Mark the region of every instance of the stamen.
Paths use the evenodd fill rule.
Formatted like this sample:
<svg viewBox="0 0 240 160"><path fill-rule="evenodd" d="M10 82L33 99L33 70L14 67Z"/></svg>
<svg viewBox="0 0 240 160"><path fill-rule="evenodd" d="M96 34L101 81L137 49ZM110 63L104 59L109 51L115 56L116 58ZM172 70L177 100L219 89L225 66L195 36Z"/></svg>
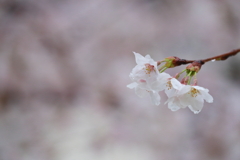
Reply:
<svg viewBox="0 0 240 160"><path fill-rule="evenodd" d="M189 94L193 97L197 97L198 94L200 94L199 90L195 89L196 88L191 87L191 90L187 93Z"/></svg>
<svg viewBox="0 0 240 160"><path fill-rule="evenodd" d="M149 64L145 64L146 68L142 68L145 69L145 73L148 74L149 74L153 71L155 71L154 66Z"/></svg>
<svg viewBox="0 0 240 160"><path fill-rule="evenodd" d="M166 85L166 86L168 90L172 89L172 85L170 80L169 80Z"/></svg>

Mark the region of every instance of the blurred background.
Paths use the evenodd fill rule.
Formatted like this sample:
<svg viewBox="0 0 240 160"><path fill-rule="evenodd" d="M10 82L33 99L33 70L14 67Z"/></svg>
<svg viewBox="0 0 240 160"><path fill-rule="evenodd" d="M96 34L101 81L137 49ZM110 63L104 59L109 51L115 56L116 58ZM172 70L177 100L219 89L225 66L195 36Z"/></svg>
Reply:
<svg viewBox="0 0 240 160"><path fill-rule="evenodd" d="M214 103L206 104L203 109L197 116L188 109L183 109L176 112L170 111L164 103L168 99L162 94L162 104L158 106L152 105L150 98L141 99L131 90L125 87L130 83L129 74L136 63L132 51L138 52L143 55L149 54L156 61L171 56L176 56L187 59L198 59L210 57L231 51L240 47L240 5L239 0L98 0L0 0L0 160L175 160L201 160L205 159L218 160L239 160L240 156L240 54L221 62L211 62L204 65L198 75L198 84L210 90L210 94L214 97ZM181 66L167 71L172 75L183 70L186 66Z"/></svg>

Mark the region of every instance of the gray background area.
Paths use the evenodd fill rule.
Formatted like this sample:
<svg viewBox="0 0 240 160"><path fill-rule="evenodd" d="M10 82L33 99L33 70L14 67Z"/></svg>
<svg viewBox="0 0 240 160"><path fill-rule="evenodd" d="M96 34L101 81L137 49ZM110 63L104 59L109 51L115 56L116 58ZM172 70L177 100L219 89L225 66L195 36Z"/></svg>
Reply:
<svg viewBox="0 0 240 160"><path fill-rule="evenodd" d="M129 74L135 65L135 61L132 50L143 55L149 54L156 60L161 60L166 57L173 56L189 59L196 59L205 58L228 52L240 47L240 2L235 0L108 0L1 0L0 4L0 160L176 160L240 160L240 54L221 62L211 62L204 65L198 75L199 85L209 89L211 94L214 98L214 103L210 104L205 103L203 110L198 115L194 115L189 109L183 109L176 112L171 112L163 102L168 98L162 93L162 104L158 106L153 106L149 98L142 99L136 96L133 90L127 89L126 85L130 83ZM184 66L167 70L172 76L183 70Z"/></svg>

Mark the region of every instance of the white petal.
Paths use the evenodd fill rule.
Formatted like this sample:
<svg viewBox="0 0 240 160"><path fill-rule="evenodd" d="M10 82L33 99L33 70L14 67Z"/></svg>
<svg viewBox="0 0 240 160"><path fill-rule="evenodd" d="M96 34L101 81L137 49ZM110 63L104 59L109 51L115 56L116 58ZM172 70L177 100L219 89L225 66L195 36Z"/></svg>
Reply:
<svg viewBox="0 0 240 160"><path fill-rule="evenodd" d="M174 100L172 99L174 98L168 98L168 100L163 104L166 104Z"/></svg>
<svg viewBox="0 0 240 160"><path fill-rule="evenodd" d="M160 99L161 99L159 94L157 93L159 92L152 91L154 92L150 92L151 99L152 101L155 105L159 105L160 103Z"/></svg>
<svg viewBox="0 0 240 160"><path fill-rule="evenodd" d="M153 90L156 90L161 91L165 89L166 88L166 84L169 77L170 78L171 76L165 73L162 73L158 74L154 75L156 76L152 76L155 78L151 81L153 81L153 83L151 83L151 86Z"/></svg>
<svg viewBox="0 0 240 160"><path fill-rule="evenodd" d="M150 90L150 89L147 83L145 82L141 82L143 83L139 82L138 84L138 88L146 90Z"/></svg>
<svg viewBox="0 0 240 160"><path fill-rule="evenodd" d="M149 60L144 57L140 54L135 52L133 52L135 56L136 63L139 65L143 65L147 63L148 63Z"/></svg>
<svg viewBox="0 0 240 160"><path fill-rule="evenodd" d="M127 85L128 88L132 89L137 87L139 85L135 82L132 83Z"/></svg>
<svg viewBox="0 0 240 160"><path fill-rule="evenodd" d="M198 100L194 97L191 97L189 94L187 98L187 95L185 99L181 99L181 103L184 105L188 106L192 112L194 112L196 114L200 112L202 110L204 101L202 100L204 99Z"/></svg>
<svg viewBox="0 0 240 160"><path fill-rule="evenodd" d="M152 72L148 75L146 75L146 80L148 84L152 84L153 82L157 81L157 73L156 72Z"/></svg>
<svg viewBox="0 0 240 160"><path fill-rule="evenodd" d="M182 95L190 91L191 90L191 86L189 85L183 85L181 89L178 93L178 95Z"/></svg>
<svg viewBox="0 0 240 160"><path fill-rule="evenodd" d="M133 71L131 75L130 73L130 78L134 81L139 81L141 79L146 80L148 77L144 71L142 70L140 70L134 74L134 73Z"/></svg>
<svg viewBox="0 0 240 160"><path fill-rule="evenodd" d="M208 92L210 91L208 89L198 86L192 86L196 89L199 90L201 95L199 95L209 103L212 103L213 102L213 98Z"/></svg>
<svg viewBox="0 0 240 160"><path fill-rule="evenodd" d="M173 89L165 89L165 92L168 97L168 98L176 96L177 92L177 90Z"/></svg>
<svg viewBox="0 0 240 160"><path fill-rule="evenodd" d="M140 87L136 87L135 89L135 93L141 98L142 98L146 96L148 92L144 89L138 88Z"/></svg>
<svg viewBox="0 0 240 160"><path fill-rule="evenodd" d="M150 64L155 66L156 68L157 66L157 62L154 61L150 56L151 55L146 55L145 58L148 62Z"/></svg>
<svg viewBox="0 0 240 160"><path fill-rule="evenodd" d="M165 89L166 85L165 85L158 81L156 81L151 84L150 85L150 86L152 90L161 91Z"/></svg>
<svg viewBox="0 0 240 160"><path fill-rule="evenodd" d="M191 86L194 88L200 91L209 92L209 90L205 88L198 86Z"/></svg>
<svg viewBox="0 0 240 160"><path fill-rule="evenodd" d="M152 59L150 55L146 55L145 58L150 59Z"/></svg>
<svg viewBox="0 0 240 160"><path fill-rule="evenodd" d="M182 89L184 85L180 83L177 79L173 78L171 79L171 83L174 89L179 90L181 90Z"/></svg>
<svg viewBox="0 0 240 160"><path fill-rule="evenodd" d="M181 103L180 99L176 98L175 101L176 105L180 107L181 108L186 108L187 106L181 104Z"/></svg>
<svg viewBox="0 0 240 160"><path fill-rule="evenodd" d="M201 94L203 99L205 99L208 103L212 103L213 101L213 97L207 92L200 91L202 92L200 92Z"/></svg>
<svg viewBox="0 0 240 160"><path fill-rule="evenodd" d="M193 114L197 114L202 110L203 106L203 102L198 101L194 101L196 102L192 105L190 105L188 106L191 111L195 113Z"/></svg>
<svg viewBox="0 0 240 160"><path fill-rule="evenodd" d="M203 97L201 93L202 92L198 93L196 97L191 97L198 101L203 101Z"/></svg>
<svg viewBox="0 0 240 160"><path fill-rule="evenodd" d="M158 80L159 81L163 81L161 82L166 83L170 77L171 79L172 77L170 75L164 72L162 73L160 73L157 78Z"/></svg>
<svg viewBox="0 0 240 160"><path fill-rule="evenodd" d="M172 111L176 111L180 109L180 107L175 103L172 102L174 101L170 101L168 104L168 108Z"/></svg>
<svg viewBox="0 0 240 160"><path fill-rule="evenodd" d="M132 77L140 77L146 75L146 74L143 69L145 66L137 65L132 69L132 71L130 75L130 78L132 74Z"/></svg>
<svg viewBox="0 0 240 160"><path fill-rule="evenodd" d="M180 100L180 102L183 106L187 106L191 104L195 97L190 96L192 95L187 94L183 94L183 95L178 96Z"/></svg>

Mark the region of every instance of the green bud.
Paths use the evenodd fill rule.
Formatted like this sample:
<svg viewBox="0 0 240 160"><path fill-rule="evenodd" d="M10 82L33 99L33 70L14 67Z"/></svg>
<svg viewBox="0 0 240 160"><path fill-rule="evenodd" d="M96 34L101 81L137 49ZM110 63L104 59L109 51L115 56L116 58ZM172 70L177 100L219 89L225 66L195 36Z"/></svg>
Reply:
<svg viewBox="0 0 240 160"><path fill-rule="evenodd" d="M168 57L164 59L164 62L166 62L164 66L168 68L173 68L177 66L180 66L175 62L177 62L181 59L180 58L173 56L169 57Z"/></svg>

